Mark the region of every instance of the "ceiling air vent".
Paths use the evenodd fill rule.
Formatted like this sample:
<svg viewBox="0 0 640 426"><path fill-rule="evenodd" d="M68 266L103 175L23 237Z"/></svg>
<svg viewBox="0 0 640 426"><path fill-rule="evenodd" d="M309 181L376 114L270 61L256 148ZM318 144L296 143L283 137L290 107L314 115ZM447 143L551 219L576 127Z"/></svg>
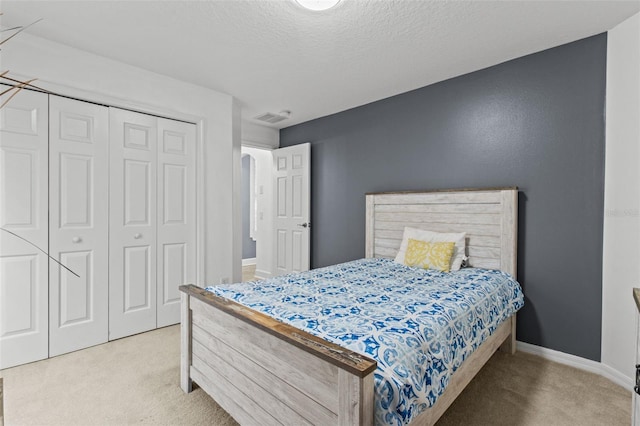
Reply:
<svg viewBox="0 0 640 426"><path fill-rule="evenodd" d="M282 111L277 114L268 112L254 117L254 119L268 123L274 124L289 118L291 112L287 111Z"/></svg>

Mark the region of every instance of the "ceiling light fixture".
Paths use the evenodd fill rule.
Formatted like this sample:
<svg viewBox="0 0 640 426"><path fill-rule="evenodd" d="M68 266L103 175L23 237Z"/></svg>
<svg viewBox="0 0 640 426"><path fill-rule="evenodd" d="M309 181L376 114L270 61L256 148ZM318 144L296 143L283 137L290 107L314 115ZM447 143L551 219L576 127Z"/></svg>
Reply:
<svg viewBox="0 0 640 426"><path fill-rule="evenodd" d="M341 0L295 0L298 4L307 9L315 11L321 11L329 9L333 7L338 4Z"/></svg>

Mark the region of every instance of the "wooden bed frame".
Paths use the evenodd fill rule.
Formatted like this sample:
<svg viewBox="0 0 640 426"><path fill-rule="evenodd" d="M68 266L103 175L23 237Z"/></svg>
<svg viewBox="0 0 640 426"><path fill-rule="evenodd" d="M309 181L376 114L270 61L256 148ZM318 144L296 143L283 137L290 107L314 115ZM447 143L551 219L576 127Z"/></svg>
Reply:
<svg viewBox="0 0 640 426"><path fill-rule="evenodd" d="M181 388L190 393L193 380L241 424L261 424L373 425L374 419L374 381L375 361L192 285L180 286L182 303L181 332ZM467 232L467 248L470 266L501 269L516 277L517 215L517 188L366 194L366 257L394 257L400 245L404 227L409 226L443 232ZM452 375L450 383L434 405L418 416L411 424L433 425L498 348L515 353L515 314L499 326L496 330Z"/></svg>

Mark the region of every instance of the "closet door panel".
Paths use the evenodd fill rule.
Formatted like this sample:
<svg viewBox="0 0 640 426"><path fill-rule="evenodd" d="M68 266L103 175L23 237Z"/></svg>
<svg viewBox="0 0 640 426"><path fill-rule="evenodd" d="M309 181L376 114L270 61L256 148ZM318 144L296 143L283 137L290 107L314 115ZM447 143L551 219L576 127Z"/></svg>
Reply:
<svg viewBox="0 0 640 426"><path fill-rule="evenodd" d="M196 128L194 124L165 119L158 119L158 135L159 139L158 160L158 241L158 267L157 322L158 327L174 324L180 322L180 297L178 287L183 284L195 282L196 264L195 260L196 228L195 188L196 184L195 152L196 146Z"/></svg>
<svg viewBox="0 0 640 426"><path fill-rule="evenodd" d="M47 94L23 90L0 110L0 226L28 240L44 250L48 250L48 222L47 215L48 193L48 134L47 129L48 109ZM48 259L43 253L25 241L4 231L0 231L0 369L38 360L48 357ZM6 100L4 95L0 102Z"/></svg>
<svg viewBox="0 0 640 426"><path fill-rule="evenodd" d="M109 186L108 154L109 150L108 107L50 95L50 181L50 253L74 272L69 271L54 263L50 262L50 308L49 313L50 357L106 342L108 338L108 202L107 196Z"/></svg>
<svg viewBox="0 0 640 426"><path fill-rule="evenodd" d="M114 339L156 328L156 255L157 158L157 121L155 117L110 107L110 131L111 135L110 158L110 226L109 243L110 257L109 314L109 339Z"/></svg>
<svg viewBox="0 0 640 426"><path fill-rule="evenodd" d="M124 275L123 279L124 303L123 311L126 314L142 310L147 310L151 308L150 289L152 285L151 279L150 262L150 246L130 246L124 248Z"/></svg>

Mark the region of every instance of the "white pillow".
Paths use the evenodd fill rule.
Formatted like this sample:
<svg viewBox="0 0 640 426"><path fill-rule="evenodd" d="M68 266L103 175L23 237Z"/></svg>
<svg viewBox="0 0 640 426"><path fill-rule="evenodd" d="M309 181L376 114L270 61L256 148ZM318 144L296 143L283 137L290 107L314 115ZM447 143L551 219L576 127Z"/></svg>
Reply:
<svg viewBox="0 0 640 426"><path fill-rule="evenodd" d="M451 271L456 271L460 269L464 258L465 259L466 233L440 233L409 227L405 227L402 241L398 252L394 260L399 263L404 264L405 255L407 248L409 239L419 240L427 242L454 242L455 244L454 250L451 261Z"/></svg>

